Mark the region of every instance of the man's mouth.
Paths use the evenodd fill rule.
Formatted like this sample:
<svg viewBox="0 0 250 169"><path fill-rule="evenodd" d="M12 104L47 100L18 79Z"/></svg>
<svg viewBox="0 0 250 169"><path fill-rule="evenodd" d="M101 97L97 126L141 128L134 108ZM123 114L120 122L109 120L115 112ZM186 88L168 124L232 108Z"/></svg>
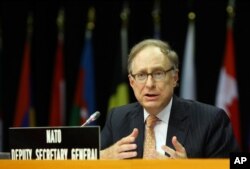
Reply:
<svg viewBox="0 0 250 169"><path fill-rule="evenodd" d="M146 98L150 100L154 99L159 95L155 94L145 94Z"/></svg>

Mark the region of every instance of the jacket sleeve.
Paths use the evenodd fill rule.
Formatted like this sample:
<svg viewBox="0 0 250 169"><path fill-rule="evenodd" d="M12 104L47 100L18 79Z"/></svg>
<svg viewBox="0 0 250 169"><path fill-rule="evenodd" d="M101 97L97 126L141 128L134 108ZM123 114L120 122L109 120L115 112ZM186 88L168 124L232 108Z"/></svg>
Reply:
<svg viewBox="0 0 250 169"><path fill-rule="evenodd" d="M230 152L236 152L240 151L238 144L235 139L230 121L229 117L227 115L224 110L220 109L219 110L216 114L215 118L214 118L210 121L210 125L209 130L206 141L207 145L205 150L204 152L206 157L219 158L228 158L230 154Z"/></svg>
<svg viewBox="0 0 250 169"><path fill-rule="evenodd" d="M112 117L113 111L112 111L108 113L106 121L104 126L101 132L101 150L107 148L113 144L113 136L112 132L113 134L112 127Z"/></svg>

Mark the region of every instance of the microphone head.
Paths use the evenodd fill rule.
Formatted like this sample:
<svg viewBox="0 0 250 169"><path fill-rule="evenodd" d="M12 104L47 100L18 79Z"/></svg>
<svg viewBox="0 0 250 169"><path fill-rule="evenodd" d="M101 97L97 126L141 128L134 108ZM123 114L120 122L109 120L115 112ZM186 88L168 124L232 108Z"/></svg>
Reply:
<svg viewBox="0 0 250 169"><path fill-rule="evenodd" d="M91 122L95 121L100 115L100 113L101 112L97 111L91 115L85 122L85 123L80 126L83 127L90 123Z"/></svg>
<svg viewBox="0 0 250 169"><path fill-rule="evenodd" d="M97 111L92 115L93 119L91 120L97 120L95 119L99 118L100 114L100 113L101 112Z"/></svg>

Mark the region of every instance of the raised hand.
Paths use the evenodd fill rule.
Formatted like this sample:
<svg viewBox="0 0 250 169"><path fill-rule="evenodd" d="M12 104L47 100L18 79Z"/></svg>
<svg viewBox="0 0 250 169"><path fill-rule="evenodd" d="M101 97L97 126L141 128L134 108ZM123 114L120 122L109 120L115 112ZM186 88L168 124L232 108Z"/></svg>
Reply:
<svg viewBox="0 0 250 169"><path fill-rule="evenodd" d="M121 139L114 144L108 148L107 149L101 150L100 155L100 159L125 159L135 157L137 156L137 152L134 150L138 147L137 146L134 142L137 137L139 132L137 128L134 128L131 134Z"/></svg>

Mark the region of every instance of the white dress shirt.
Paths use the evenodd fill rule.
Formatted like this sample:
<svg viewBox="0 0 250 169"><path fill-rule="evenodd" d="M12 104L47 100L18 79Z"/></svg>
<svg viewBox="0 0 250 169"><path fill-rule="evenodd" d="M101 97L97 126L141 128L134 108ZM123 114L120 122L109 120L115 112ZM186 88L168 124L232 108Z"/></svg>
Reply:
<svg viewBox="0 0 250 169"><path fill-rule="evenodd" d="M168 105L158 114L157 113L157 117L159 120L156 124L154 128L156 143L156 151L164 155L165 153L161 148L162 145L166 145L167 132L168 128L170 113L171 108L172 104L172 97ZM149 115L149 114L144 108L144 124L146 120L146 119Z"/></svg>

